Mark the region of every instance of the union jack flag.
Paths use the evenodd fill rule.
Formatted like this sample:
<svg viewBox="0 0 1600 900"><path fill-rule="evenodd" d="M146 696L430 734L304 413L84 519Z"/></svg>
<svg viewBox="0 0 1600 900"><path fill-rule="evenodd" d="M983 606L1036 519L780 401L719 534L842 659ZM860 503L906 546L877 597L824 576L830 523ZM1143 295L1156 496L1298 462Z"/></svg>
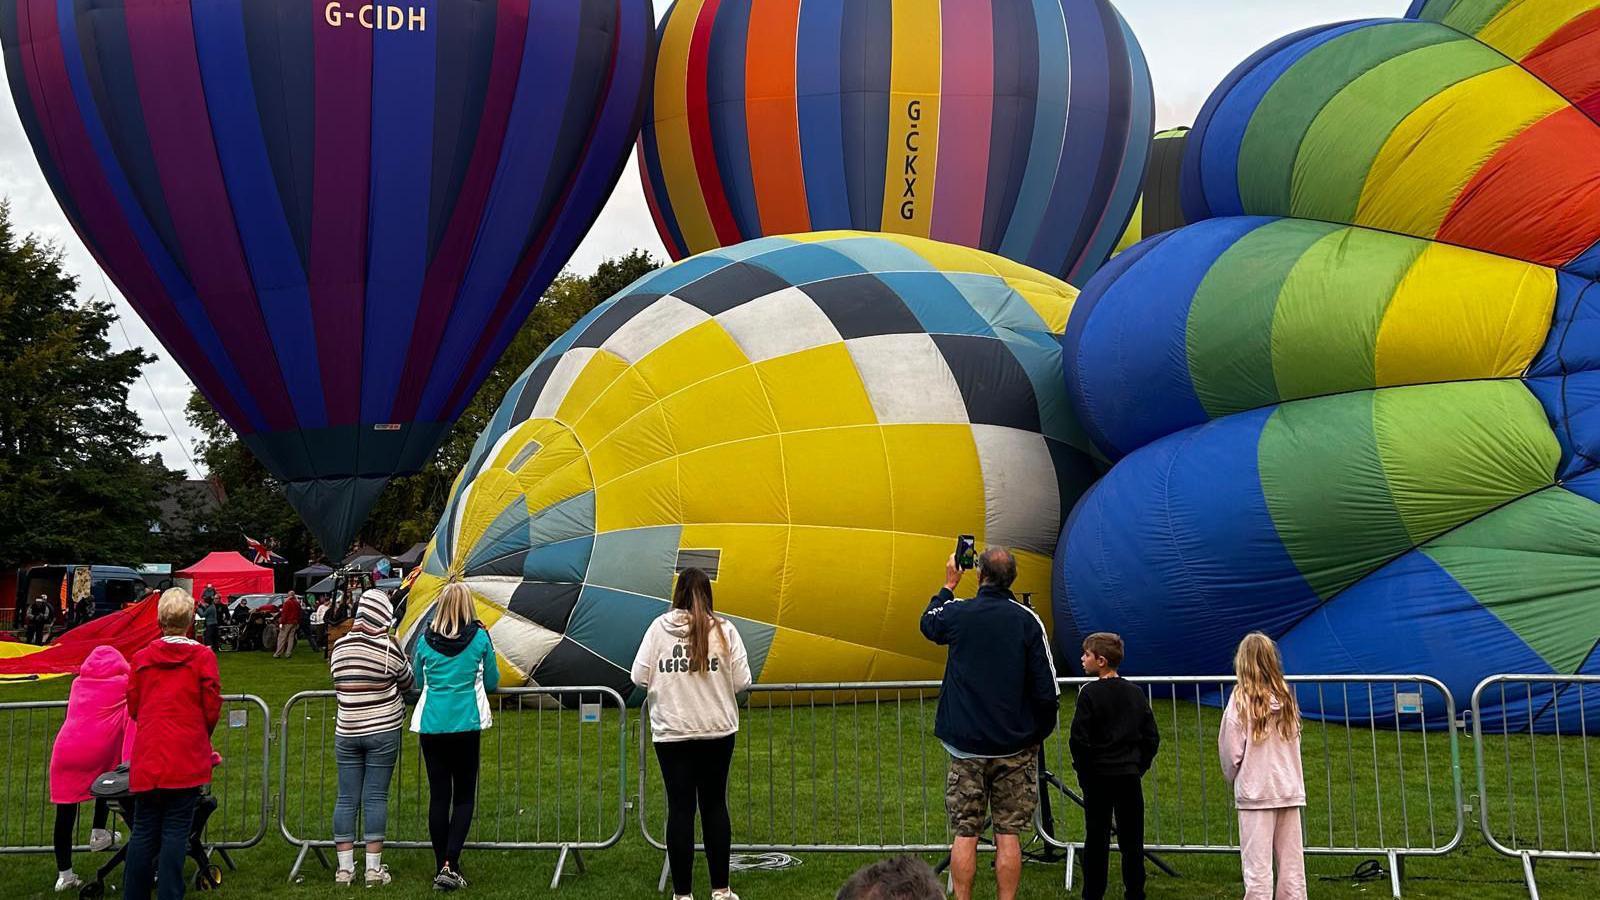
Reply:
<svg viewBox="0 0 1600 900"><path fill-rule="evenodd" d="M273 565L286 563L286 559L273 550L271 545L276 543L269 538L267 542L258 541L245 534L245 540L249 549L253 554L253 563L260 565Z"/></svg>

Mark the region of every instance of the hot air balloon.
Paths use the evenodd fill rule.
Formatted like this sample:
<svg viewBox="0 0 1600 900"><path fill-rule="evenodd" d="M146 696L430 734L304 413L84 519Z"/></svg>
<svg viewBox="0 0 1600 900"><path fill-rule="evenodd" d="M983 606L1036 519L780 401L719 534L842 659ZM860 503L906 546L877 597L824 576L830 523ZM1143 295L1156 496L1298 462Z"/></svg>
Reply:
<svg viewBox="0 0 1600 900"><path fill-rule="evenodd" d="M1286 37L1250 58L1211 96L1190 138L1182 177L1186 212L1197 223L1143 243L1116 259L1086 288L1063 340L1069 393L1095 446L1118 462L1076 508L1057 552L1057 637L1114 626L1138 646L1137 672L1225 672L1236 640L1253 628L1278 638L1292 670L1322 673L1418 672L1439 677L1463 704L1479 680L1495 672L1600 674L1600 288L1600 17L1600 5L1502 2L1416 3L1406 20L1372 20L1322 27ZM1536 691L1533 705L1501 710L1501 696L1486 697L1485 724L1550 728L1558 710L1573 730L1579 703ZM1405 725L1389 695L1366 711ZM1588 728L1600 723L1600 692L1586 698Z"/></svg>
<svg viewBox="0 0 1600 900"><path fill-rule="evenodd" d="M661 239L674 259L763 236L832 229L854 229L911 235L983 249L1077 283L1094 272L1123 233L1137 195L1154 124L1149 72L1136 39L1108 0L947 0L941 3L892 0L678 0L660 25L660 50L652 99L640 140L640 173Z"/></svg>
<svg viewBox="0 0 1600 900"><path fill-rule="evenodd" d="M1016 592L1031 592L1037 609L1047 610L1051 551L1064 514L1096 471L1068 411L1057 340L1076 291L1065 283L991 254L920 239L845 232L766 238L699 255L650 274L598 307L561 337L512 386L459 477L409 598L401 633L413 641L447 578L470 585L500 657L505 684L609 685L629 694L629 668L648 624L667 607L676 571L698 565L714 579L717 608L741 629L756 677L765 682L937 677L944 651L922 638L917 624L960 534L1012 548L1020 561Z"/></svg>
<svg viewBox="0 0 1600 900"><path fill-rule="evenodd" d="M1183 212L1180 185L1181 169L1189 128L1179 127L1158 132L1154 138L1138 202L1126 231L1114 249L1113 255L1122 252L1140 241L1187 224Z"/></svg>
<svg viewBox="0 0 1600 900"><path fill-rule="evenodd" d="M654 45L649 0L585 0L531 4L526 0L439 0L409 4L295 3L284 0L106 0L90 4L0 0L0 31L13 98L44 175L81 239L193 382L277 479L329 555L341 556L388 478L425 464L544 289L569 257L619 178L642 113L643 88Z"/></svg>

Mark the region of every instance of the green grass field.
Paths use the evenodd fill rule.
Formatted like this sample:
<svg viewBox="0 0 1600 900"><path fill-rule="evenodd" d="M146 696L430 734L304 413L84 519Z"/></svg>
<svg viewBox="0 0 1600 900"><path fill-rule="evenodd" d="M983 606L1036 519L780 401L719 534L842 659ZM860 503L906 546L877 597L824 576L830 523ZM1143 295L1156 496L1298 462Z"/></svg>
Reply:
<svg viewBox="0 0 1600 900"><path fill-rule="evenodd" d="M737 842L942 844L944 755L931 736L933 700L906 692L835 707L824 696L780 695L746 714L730 788ZM625 835L615 847L585 854L587 873L570 865L559 893L576 898L640 897L653 893L663 860L638 829L638 719L605 708L598 722L582 723L578 713L510 702L487 737L474 839L539 843L573 835L602 842L614 832L620 804L627 802ZM1303 742L1308 788L1307 843L1333 847L1385 843L1423 847L1447 842L1454 829L1451 746L1447 736L1312 725ZM331 700L296 706L284 739L276 732L285 701L295 692L329 687L320 659L302 650L292 662L275 661L263 653L222 655L224 691L257 694L268 703L273 720L267 833L259 845L236 852L223 889L234 895L328 896L339 891L313 856L299 885L286 880L297 853L278 833L279 753L287 743L290 775L286 822L296 836L325 837L334 796L332 741ZM1165 743L1146 785L1148 841L1230 843L1235 831L1230 796L1215 763L1216 710L1187 701L1183 692L1154 697ZM1586 849L1599 839L1584 799L1600 770L1600 750L1592 764L1576 739L1523 738L1491 743L1490 796L1500 811L1513 796L1518 830ZM50 811L45 802L45 762L60 710L9 713L0 723L13 765L0 788L0 838L8 845L49 843ZM222 804L209 829L213 839L244 840L256 834L263 770L260 758L263 718L253 706L231 702L214 741L227 760L214 790ZM1412 858L1405 867L1407 897L1517 898L1525 896L1518 862L1492 852L1478 836L1473 812L1462 848L1442 859ZM883 853L806 853L788 870L736 872L735 887L747 898L828 898L852 870ZM545 895L555 867L556 851L468 851L463 862L474 894L513 897ZM1152 874L1150 897L1235 898L1241 891L1234 854L1167 854L1181 878ZM390 840L425 840L425 789L414 741L408 739L392 790ZM1364 856L1315 856L1310 861L1313 897L1387 897L1387 880L1356 882L1348 876ZM48 897L55 869L48 853L0 857L0 894L9 897ZM1539 866L1540 891L1547 899L1600 897L1600 864L1548 862ZM394 848L384 857L398 877L389 894L430 897L431 854ZM1038 863L1025 867L1023 896L1062 896L1062 865ZM0 701L46 700L66 697L66 680L0 687ZM654 834L660 835L661 790L653 759L647 760L645 801ZM1056 796L1056 819L1062 836L1081 836L1081 815ZM1463 735L1458 755L1469 803L1477 791L1469 735ZM1074 790L1060 733L1047 748L1050 762ZM1537 752L1541 769L1538 804L1526 761ZM76 868L82 875L95 865L95 856L80 856ZM977 896L993 897L984 871ZM1064 698L1063 723L1070 717L1070 692Z"/></svg>

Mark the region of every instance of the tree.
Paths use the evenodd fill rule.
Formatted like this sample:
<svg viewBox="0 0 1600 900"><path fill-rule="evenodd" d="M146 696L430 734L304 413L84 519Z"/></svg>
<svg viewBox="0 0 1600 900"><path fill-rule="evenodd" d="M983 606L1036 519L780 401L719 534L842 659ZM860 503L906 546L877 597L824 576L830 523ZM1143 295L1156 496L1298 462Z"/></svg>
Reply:
<svg viewBox="0 0 1600 900"><path fill-rule="evenodd" d="M33 561L136 564L146 559L159 540L151 531L163 492L178 479L149 448L154 438L142 430L139 416L127 405L130 385L153 358L136 349L112 353L107 334L117 314L109 302L76 299L77 282L63 271L61 250L31 235L18 239L12 227L8 206L0 202L0 386L0 501L0 568L11 569Z"/></svg>
<svg viewBox="0 0 1600 900"><path fill-rule="evenodd" d="M588 278L564 272L551 284L451 430L439 451L420 473L393 479L377 501L359 539L380 548L398 550L428 539L440 518L455 476L465 464L479 433L487 424L509 388L541 352L595 306L660 265L647 251L635 250L623 256L604 260ZM317 557L315 542L284 496L282 490L204 398L195 392L188 401L188 420L202 432L201 457L208 473L222 484L227 498L218 510L210 533L231 535L235 547L242 528L255 537L273 536L293 567Z"/></svg>

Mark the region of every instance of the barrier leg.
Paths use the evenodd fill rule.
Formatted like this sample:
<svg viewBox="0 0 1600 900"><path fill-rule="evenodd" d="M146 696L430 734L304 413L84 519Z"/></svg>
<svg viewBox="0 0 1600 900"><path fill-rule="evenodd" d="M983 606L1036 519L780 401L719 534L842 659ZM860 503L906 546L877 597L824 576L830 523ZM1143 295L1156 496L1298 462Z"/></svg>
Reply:
<svg viewBox="0 0 1600 900"><path fill-rule="evenodd" d="M1064 878L1066 891L1069 893L1073 890L1074 885L1074 881L1076 854L1076 847L1069 844L1066 849L1065 872Z"/></svg>
<svg viewBox="0 0 1600 900"><path fill-rule="evenodd" d="M553 877L550 886L553 891L558 887L564 871L564 867L570 855L576 866L579 874L586 873L586 868L580 851L573 848L569 845L562 845Z"/></svg>
<svg viewBox="0 0 1600 900"><path fill-rule="evenodd" d="M1520 854L1523 865L1524 876L1530 900L1539 900L1540 896L1536 883L1534 859L1529 852L1525 851Z"/></svg>
<svg viewBox="0 0 1600 900"><path fill-rule="evenodd" d="M670 858L664 855L662 867L658 884L658 893L663 893L667 890L667 885L670 873Z"/></svg>
<svg viewBox="0 0 1600 900"><path fill-rule="evenodd" d="M1391 880L1392 897L1398 900L1401 896L1401 882L1403 875L1404 857L1393 851L1389 851L1387 855Z"/></svg>
<svg viewBox="0 0 1600 900"><path fill-rule="evenodd" d="M222 848L216 848L216 852L227 866L230 871L237 871L237 867L233 862L230 855L226 849Z"/></svg>
<svg viewBox="0 0 1600 900"><path fill-rule="evenodd" d="M300 880L300 870L303 864L305 858L310 848L310 844L302 844L299 850L294 863L289 874L289 881L291 884L296 883Z"/></svg>

